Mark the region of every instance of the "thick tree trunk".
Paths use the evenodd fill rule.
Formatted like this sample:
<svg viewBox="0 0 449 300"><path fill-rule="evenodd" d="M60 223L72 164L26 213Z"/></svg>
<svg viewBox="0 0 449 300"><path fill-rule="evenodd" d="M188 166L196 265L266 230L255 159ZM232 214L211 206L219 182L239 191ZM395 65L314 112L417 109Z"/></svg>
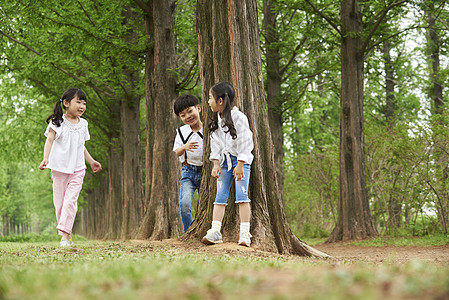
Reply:
<svg viewBox="0 0 449 300"><path fill-rule="evenodd" d="M175 134L175 130L179 123L173 112L173 104L176 97L176 81L174 77L169 71L176 68L176 59L174 32L174 16L175 0L155 0L146 2L146 11L145 20L146 32L149 38L148 45L150 49L146 54L146 68L145 89L147 108L147 144L146 185L145 205L146 211L137 235L138 238L161 239L178 236L182 231L179 209L179 186L180 168L177 158L172 150Z"/></svg>
<svg viewBox="0 0 449 300"><path fill-rule="evenodd" d="M211 114L207 103L209 88L218 81L230 81L236 89L236 104L248 117L254 140L254 159L251 169L249 192L251 200L252 216L251 221L252 247L269 251L310 256L328 256L305 244L295 237L286 221L284 209L277 182L273 148L264 95L259 44L259 38L256 1L239 1L199 0L197 7L198 42L203 105L206 121ZM206 125L204 144L204 164L198 213L194 222L183 238L201 238L210 227L215 190L216 180L210 176L211 164L208 159L210 152L209 132ZM225 241L238 242L238 215L236 205L231 204L234 200L230 197L223 222L223 236Z"/></svg>
<svg viewBox="0 0 449 300"><path fill-rule="evenodd" d="M274 147L274 155L280 194L283 200L284 177L283 166L283 158L284 154L283 143L284 141L282 129L283 125L282 109L281 90L282 76L279 69L280 61L280 56L278 46L276 45L279 41L276 29L276 21L277 15L273 11L274 6L271 0L265 0L263 4L263 13L264 17L263 24L263 28L265 36L266 48L267 76L266 88L268 108L268 116Z"/></svg>
<svg viewBox="0 0 449 300"><path fill-rule="evenodd" d="M363 63L362 42L363 32L362 17L359 6L356 0L342 0L341 5L341 31L342 35L341 56L342 73L341 100L340 153L340 181L339 212L337 224L327 242L367 238L377 234L372 222L366 188L365 179L364 144L363 103Z"/></svg>

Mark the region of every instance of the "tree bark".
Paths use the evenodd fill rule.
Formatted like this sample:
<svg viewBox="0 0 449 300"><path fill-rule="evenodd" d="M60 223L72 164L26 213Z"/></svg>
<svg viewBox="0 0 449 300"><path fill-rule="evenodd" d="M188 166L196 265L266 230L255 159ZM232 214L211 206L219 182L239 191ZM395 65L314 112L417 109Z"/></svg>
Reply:
<svg viewBox="0 0 449 300"><path fill-rule="evenodd" d="M179 183L180 169L177 158L172 150L175 134L175 130L179 123L173 111L173 104L176 97L176 78L168 71L176 68L176 59L174 32L174 16L175 0L155 0L146 2L145 15L146 33L148 37L148 50L146 54L145 90L147 110L147 134L146 175L145 214L137 234L138 238L157 240L179 236L182 231L179 208Z"/></svg>
<svg viewBox="0 0 449 300"><path fill-rule="evenodd" d="M284 209L277 182L273 145L269 126L263 87L256 1L239 1L199 0L197 7L197 24L200 73L205 121L211 114L207 101L210 86L219 81L228 81L234 86L236 93L236 104L248 117L254 140L254 160L252 164L249 191L251 200L252 216L251 221L252 247L259 249L287 254L293 254L322 257L327 255L312 248L295 237L286 221ZM198 213L192 225L182 239L202 237L211 224L213 202L215 197L216 180L210 176L211 164L208 159L210 152L209 132L205 126L203 179L202 179ZM232 204L235 199L229 198L222 227L224 241L238 242L238 219L237 206Z"/></svg>
<svg viewBox="0 0 449 300"><path fill-rule="evenodd" d="M143 198L141 150L140 133L140 96L136 91L139 84L139 70L127 67L122 71L126 79L122 88L125 96L120 100L121 136L123 154L123 179L122 183L123 187L123 199L121 232L120 235L122 239L128 239L135 236L144 212ZM133 24L137 24L138 12L126 6L123 14L127 21L129 28L126 40L129 44L133 44L137 42L138 37L137 30Z"/></svg>
<svg viewBox="0 0 449 300"><path fill-rule="evenodd" d="M389 127L391 132L395 125L395 116L396 104L394 92L395 87L394 72L394 68L392 64L391 55L391 41L384 41L382 51L384 60L386 77L385 80L385 85L386 101L384 113L386 122ZM396 195L396 193L392 192L389 197L388 204L388 227L391 229L396 229L402 227L402 208L400 199ZM394 174L395 179L398 174ZM393 185L395 184L396 180L394 180Z"/></svg>
<svg viewBox="0 0 449 300"><path fill-rule="evenodd" d="M330 242L344 240L361 239L377 235L372 222L366 188L365 177L365 167L363 109L363 33L362 15L357 0L341 0L341 32L342 36L341 53L341 63L342 67L341 78L342 82L341 89L340 154L340 192L337 224L327 241Z"/></svg>
<svg viewBox="0 0 449 300"><path fill-rule="evenodd" d="M268 116L270 128L274 146L274 155L280 194L283 200L284 178L283 165L284 149L284 141L282 129L283 125L281 90L282 76L280 72L280 56L278 46L275 44L279 42L278 34L276 30L276 21L277 15L273 11L274 6L271 0L265 0L263 3L263 13L264 17L263 24L263 29L265 36L266 47L267 77L266 87L268 108Z"/></svg>
<svg viewBox="0 0 449 300"><path fill-rule="evenodd" d="M449 194L447 188L449 177L449 158L446 151L444 151L447 140L438 133L440 127L445 125L437 118L444 112L443 87L440 77L440 38L436 28L436 19L434 15L434 4L430 2L430 6L427 12L428 29L427 30L427 42L430 59L429 63L431 88L429 95L432 100L432 114L435 118L433 125L434 151L437 187L439 191L435 196L437 197L436 206L438 219L445 233L448 233L449 217Z"/></svg>

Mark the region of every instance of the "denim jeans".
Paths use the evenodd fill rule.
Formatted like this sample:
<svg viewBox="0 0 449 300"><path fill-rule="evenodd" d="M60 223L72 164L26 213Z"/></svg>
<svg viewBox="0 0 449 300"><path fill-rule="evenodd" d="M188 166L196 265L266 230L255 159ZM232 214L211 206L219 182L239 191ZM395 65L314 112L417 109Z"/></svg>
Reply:
<svg viewBox="0 0 449 300"><path fill-rule="evenodd" d="M243 169L244 173L244 177L238 181L236 180L234 178L233 173L234 168L236 167L238 162L235 156L231 155L232 167L228 172L227 162L226 158L221 168L221 174L217 181L217 192L214 204L223 205L227 205L229 194L230 189L233 179L234 179L235 183L236 199L235 203L251 202L248 196L248 188L250 176L250 164L244 164Z"/></svg>
<svg viewBox="0 0 449 300"><path fill-rule="evenodd" d="M200 191L200 187L202 170L202 166L196 166L183 164L182 168L182 172L180 194L180 210L181 218L183 225L184 231L185 233L192 223L192 216L191 211L192 201L195 190Z"/></svg>

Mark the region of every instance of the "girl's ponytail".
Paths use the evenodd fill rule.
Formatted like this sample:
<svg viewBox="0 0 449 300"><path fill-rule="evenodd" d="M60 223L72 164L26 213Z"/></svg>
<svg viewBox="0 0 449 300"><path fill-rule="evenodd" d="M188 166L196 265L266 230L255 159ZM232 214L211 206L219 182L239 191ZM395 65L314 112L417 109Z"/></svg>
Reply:
<svg viewBox="0 0 449 300"><path fill-rule="evenodd" d="M56 102L56 103L53 110L53 114L50 115L46 120L47 123L51 122L58 127L60 126L63 120L63 111L62 107L63 103L63 99L61 99Z"/></svg>

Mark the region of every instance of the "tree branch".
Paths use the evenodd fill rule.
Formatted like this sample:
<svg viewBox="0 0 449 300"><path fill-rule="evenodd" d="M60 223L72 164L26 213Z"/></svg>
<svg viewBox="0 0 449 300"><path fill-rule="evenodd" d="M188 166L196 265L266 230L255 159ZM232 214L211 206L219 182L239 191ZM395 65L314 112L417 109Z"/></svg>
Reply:
<svg viewBox="0 0 449 300"><path fill-rule="evenodd" d="M134 1L145 13L149 14L151 12L150 8L144 1L140 0L134 0Z"/></svg>
<svg viewBox="0 0 449 300"><path fill-rule="evenodd" d="M370 32L365 40L361 49L360 50L361 52L359 53L363 54L368 46L369 42L379 26L385 18L387 14L391 9L404 3L410 1L408 0L402 0L400 1L391 3L391 4L382 11L380 16L378 20Z"/></svg>
<svg viewBox="0 0 449 300"><path fill-rule="evenodd" d="M368 48L364 50L365 51L363 52L368 54L364 55L365 59L371 51L377 46L385 41L386 41L405 32L410 30L422 28L427 28L417 25L419 26L414 26L406 28L405 29L388 36L388 37L381 39L377 42L376 42Z"/></svg>
<svg viewBox="0 0 449 300"><path fill-rule="evenodd" d="M93 83L83 81L81 77L76 76L76 75L71 73L60 66L59 66L54 63L50 62L50 64L54 66L57 69L66 75L89 86L95 90L102 92L104 94L109 97L113 97L114 95L112 89L108 88L105 90L97 86L92 84ZM0 34L6 37L15 43L16 43L20 45L39 56L42 56L42 54L30 46L16 39L3 31L0 31Z"/></svg>
<svg viewBox="0 0 449 300"><path fill-rule="evenodd" d="M176 85L176 90L184 90L189 82L190 82L195 73L193 71L198 61L198 54L197 54L194 61L191 65L188 71L185 76L181 81L181 82Z"/></svg>
<svg viewBox="0 0 449 300"><path fill-rule="evenodd" d="M311 6L314 11L328 22L341 36L342 34L339 28L338 27L330 18L325 15L313 5L310 1L311 0L306 0L307 3Z"/></svg>
<svg viewBox="0 0 449 300"><path fill-rule="evenodd" d="M295 58L298 52L298 51L305 42L307 39L307 37L303 37L305 38L298 44L293 52L293 53L286 65L282 67L279 73L280 73L280 76L284 76L283 75L290 65L291 65Z"/></svg>

